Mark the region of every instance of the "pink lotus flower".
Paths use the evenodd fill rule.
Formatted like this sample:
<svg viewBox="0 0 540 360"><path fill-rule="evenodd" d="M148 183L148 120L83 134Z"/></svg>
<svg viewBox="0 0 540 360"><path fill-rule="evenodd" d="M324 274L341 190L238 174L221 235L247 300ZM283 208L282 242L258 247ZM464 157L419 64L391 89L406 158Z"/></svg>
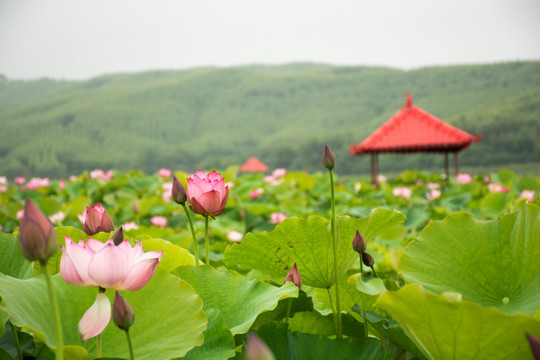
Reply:
<svg viewBox="0 0 540 360"><path fill-rule="evenodd" d="M258 188L253 190L249 193L250 198L254 200L258 198L263 192L264 190L262 188Z"/></svg>
<svg viewBox="0 0 540 360"><path fill-rule="evenodd" d="M273 224L278 224L287 218L287 215L282 213L276 212L270 214L270 223Z"/></svg>
<svg viewBox="0 0 540 360"><path fill-rule="evenodd" d="M159 168L158 175L161 177L166 178L170 178L172 175L172 171L169 169L165 168L161 168L160 170Z"/></svg>
<svg viewBox="0 0 540 360"><path fill-rule="evenodd" d="M529 190L523 190L520 194L520 198L522 199L526 199L527 202L533 202L536 196L535 191Z"/></svg>
<svg viewBox="0 0 540 360"><path fill-rule="evenodd" d="M127 239L115 246L112 238L103 243L90 237L85 244L82 239L77 244L66 235L65 246L62 246L62 256L60 264L60 272L64 280L71 284L79 286L98 286L103 288L135 291L143 287L152 277L162 256L162 252L151 251L145 253L142 249L142 243L138 243L132 248Z"/></svg>
<svg viewBox="0 0 540 360"><path fill-rule="evenodd" d="M105 172L101 169L97 169L90 171L90 177L95 180L102 180L107 181L113 178L114 177L114 173L110 170L109 170L106 172Z"/></svg>
<svg viewBox="0 0 540 360"><path fill-rule="evenodd" d="M428 201L432 201L440 197L441 193L441 191L437 189L432 189L426 194L426 198Z"/></svg>
<svg viewBox="0 0 540 360"><path fill-rule="evenodd" d="M232 230L227 233L227 239L233 242L241 242L244 236L242 233L234 230Z"/></svg>
<svg viewBox="0 0 540 360"><path fill-rule="evenodd" d="M172 196L173 182L166 182L161 185L161 186L163 190L162 197L162 199L166 202L170 202L172 198Z"/></svg>
<svg viewBox="0 0 540 360"><path fill-rule="evenodd" d="M467 173L461 173L456 176L455 182L459 184L464 184L471 183L473 180L471 176Z"/></svg>
<svg viewBox="0 0 540 360"><path fill-rule="evenodd" d="M126 222L120 227L122 227L124 231L136 230L139 229L138 225L134 222Z"/></svg>
<svg viewBox="0 0 540 360"><path fill-rule="evenodd" d="M167 218L166 218L162 216L153 216L150 220L152 224L153 225L159 227L165 228L167 225Z"/></svg>
<svg viewBox="0 0 540 360"><path fill-rule="evenodd" d="M264 182L265 182L273 186L276 186L280 184L282 180L272 175L268 175L264 177Z"/></svg>
<svg viewBox="0 0 540 360"><path fill-rule="evenodd" d="M393 194L396 196L401 197L405 199L409 199L412 193L412 190L406 187L399 187L393 189Z"/></svg>
<svg viewBox="0 0 540 360"><path fill-rule="evenodd" d="M275 178L281 177L287 174L287 169L282 168L278 168L274 170L273 169L272 176Z"/></svg>
<svg viewBox="0 0 540 360"><path fill-rule="evenodd" d="M430 190L438 189L440 185L438 184L440 183L430 182L427 184L427 188Z"/></svg>
<svg viewBox="0 0 540 360"><path fill-rule="evenodd" d="M488 190L492 193L496 193L504 191L503 190L503 186L501 184L497 183L490 183L488 186Z"/></svg>
<svg viewBox="0 0 540 360"><path fill-rule="evenodd" d="M215 170L207 174L199 170L193 175L194 176L187 179L187 197L190 203L190 207L192 211L203 216L210 216L213 218L223 213L228 199L229 191L229 187L225 185L224 179Z"/></svg>
<svg viewBox="0 0 540 360"><path fill-rule="evenodd" d="M26 181L25 177L15 177L14 181L16 185L23 185L27 182Z"/></svg>
<svg viewBox="0 0 540 360"><path fill-rule="evenodd" d="M44 187L46 187L50 185L50 179L48 178L32 178L26 185L29 190L33 190L38 189Z"/></svg>
<svg viewBox="0 0 540 360"><path fill-rule="evenodd" d="M114 224L112 219L110 216L102 206L101 204L97 204L86 208L82 216L79 216L79 220L83 223L85 228L85 232L89 235L93 235L102 232L109 232L114 231Z"/></svg>

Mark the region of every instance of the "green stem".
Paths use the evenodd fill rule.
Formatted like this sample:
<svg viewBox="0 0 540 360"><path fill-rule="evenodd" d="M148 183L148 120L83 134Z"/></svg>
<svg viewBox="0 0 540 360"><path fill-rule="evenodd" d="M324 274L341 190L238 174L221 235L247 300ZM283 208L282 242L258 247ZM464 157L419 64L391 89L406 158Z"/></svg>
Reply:
<svg viewBox="0 0 540 360"><path fill-rule="evenodd" d="M335 206L334 185L333 174L332 170L329 170L331 187L331 222L332 242L333 246L334 268L335 289L336 295L336 319L337 321L336 336L339 340L342 336L342 324L341 319L340 296L340 287L338 275L338 240L335 234L335 223L336 219L335 212Z"/></svg>
<svg viewBox="0 0 540 360"><path fill-rule="evenodd" d="M19 360L23 360L22 350L20 344L18 334L18 332L15 326L10 321L9 323L13 334L14 340L17 350Z"/></svg>
<svg viewBox="0 0 540 360"><path fill-rule="evenodd" d="M42 342L42 344L40 348L36 357L36 360L40 360L44 352L46 347L45 346Z"/></svg>
<svg viewBox="0 0 540 360"><path fill-rule="evenodd" d="M199 266L199 259L198 246L197 239L195 233L194 228L191 217L188 210L186 204L185 206L185 202L182 206L187 216L191 231L194 245L194 254L196 261L196 266Z"/></svg>
<svg viewBox="0 0 540 360"><path fill-rule="evenodd" d="M368 336L368 327L366 311L365 297L365 293L363 291L362 293L362 307L363 313L364 327L365 337L367 340ZM360 267L362 282L364 282L364 275L362 257L360 253Z"/></svg>
<svg viewBox="0 0 540 360"><path fill-rule="evenodd" d="M205 249L206 261L206 265L210 265L209 250L209 245L208 228L209 218L207 215L205 218Z"/></svg>
<svg viewBox="0 0 540 360"><path fill-rule="evenodd" d="M371 267L370 267L376 279L377 277L378 279L378 276L373 266Z"/></svg>
<svg viewBox="0 0 540 360"><path fill-rule="evenodd" d="M124 332L126 332L127 339L130 355L130 360L134 360L134 354L132 344L129 333L129 329L128 329Z"/></svg>
<svg viewBox="0 0 540 360"><path fill-rule="evenodd" d="M290 315L292 307L292 298L289 298L288 303L286 318L286 322L287 324L290 316Z"/></svg>
<svg viewBox="0 0 540 360"><path fill-rule="evenodd" d="M102 333L100 333L96 338L96 354L99 359L102 355ZM101 293L105 293L105 291L106 289L99 286L98 288L98 292Z"/></svg>
<svg viewBox="0 0 540 360"><path fill-rule="evenodd" d="M53 319L55 323L56 341L56 360L63 360L64 356L62 328L62 324L60 318L60 314L56 294L53 287L52 278L49 271L47 264L47 260L41 261L41 263L47 284L52 311Z"/></svg>
<svg viewBox="0 0 540 360"><path fill-rule="evenodd" d="M332 301L332 296L330 288L327 288L328 295L330 304L332 309L333 320L336 333L336 335L338 331L337 318L336 313L333 300Z"/></svg>

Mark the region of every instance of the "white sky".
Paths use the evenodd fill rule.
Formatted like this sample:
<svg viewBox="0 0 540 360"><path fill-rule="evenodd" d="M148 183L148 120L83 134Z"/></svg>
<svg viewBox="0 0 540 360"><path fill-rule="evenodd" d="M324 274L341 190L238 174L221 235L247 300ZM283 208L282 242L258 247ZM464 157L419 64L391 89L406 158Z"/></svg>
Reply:
<svg viewBox="0 0 540 360"><path fill-rule="evenodd" d="M106 73L123 72L136 72L153 69L182 69L212 65L223 66L258 64L279 64L291 62L317 62L338 65L381 65L407 69L433 65L461 64L540 59L540 0L234 0L0 0L0 73L11 79L31 79L45 77L64 79L85 79Z"/></svg>

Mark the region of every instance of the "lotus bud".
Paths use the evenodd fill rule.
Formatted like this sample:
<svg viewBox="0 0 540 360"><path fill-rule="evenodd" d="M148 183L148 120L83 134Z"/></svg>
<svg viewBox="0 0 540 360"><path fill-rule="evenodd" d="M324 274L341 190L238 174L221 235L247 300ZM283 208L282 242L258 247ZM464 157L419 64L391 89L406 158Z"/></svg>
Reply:
<svg viewBox="0 0 540 360"><path fill-rule="evenodd" d="M116 291L112 312L112 317L115 324L122 330L127 331L131 327L134 322L134 312L132 308L128 302Z"/></svg>
<svg viewBox="0 0 540 360"><path fill-rule="evenodd" d="M254 333L250 332L248 335L248 338L246 346L245 359L248 360L276 360L272 352L264 342Z"/></svg>
<svg viewBox="0 0 540 360"><path fill-rule="evenodd" d="M302 283L302 282L300 274L297 267L296 262L291 268L288 273L284 281L284 284L289 281L294 283L298 288L300 291Z"/></svg>
<svg viewBox="0 0 540 360"><path fill-rule="evenodd" d="M172 190L172 199L177 203L181 205L186 203L187 199L186 191L184 187L176 177L177 176L174 176Z"/></svg>
<svg viewBox="0 0 540 360"><path fill-rule="evenodd" d="M140 209L139 208L138 204L137 203L133 203L132 208L133 213L136 214L138 213Z"/></svg>
<svg viewBox="0 0 540 360"><path fill-rule="evenodd" d="M368 253L366 252L362 252L362 260L363 264L371 268L372 268L374 264L374 260L372 256Z"/></svg>
<svg viewBox="0 0 540 360"><path fill-rule="evenodd" d="M20 225L20 244L22 254L28 259L32 261L37 261L44 262L58 250L58 238L53 226L47 217L34 205L30 199L27 199L25 204L24 213Z"/></svg>
<svg viewBox="0 0 540 360"><path fill-rule="evenodd" d="M540 338L527 333L526 335L533 355L536 360L540 360Z"/></svg>
<svg viewBox="0 0 540 360"><path fill-rule="evenodd" d="M323 154L323 164L326 169L331 170L334 168L336 160L334 153L325 145L325 148Z"/></svg>
<svg viewBox="0 0 540 360"><path fill-rule="evenodd" d="M112 238L115 245L117 246L121 244L124 240L123 227L122 229L122 226L114 233Z"/></svg>
<svg viewBox="0 0 540 360"><path fill-rule="evenodd" d="M110 232L114 230L114 224L112 219L105 209L103 208L101 204L97 204L86 208L85 215L85 231L88 235L92 235L96 234L100 232Z"/></svg>
<svg viewBox="0 0 540 360"><path fill-rule="evenodd" d="M363 237L359 232L358 230L357 230L353 239L353 243L352 244L355 251L361 254L362 253L366 251L367 245L366 241Z"/></svg>

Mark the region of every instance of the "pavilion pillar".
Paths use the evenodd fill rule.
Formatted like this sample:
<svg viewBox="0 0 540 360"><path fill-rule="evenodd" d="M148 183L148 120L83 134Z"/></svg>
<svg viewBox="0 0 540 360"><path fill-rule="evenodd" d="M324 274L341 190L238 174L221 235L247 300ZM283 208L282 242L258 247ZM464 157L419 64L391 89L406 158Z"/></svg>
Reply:
<svg viewBox="0 0 540 360"><path fill-rule="evenodd" d="M444 164L445 168L445 180L448 181L449 179L449 165L448 152L443 153L445 154Z"/></svg>
<svg viewBox="0 0 540 360"><path fill-rule="evenodd" d="M375 182L374 184L377 189L379 188L378 178L379 172L379 168L378 153L376 153L374 154L375 166L375 171L374 176Z"/></svg>
<svg viewBox="0 0 540 360"><path fill-rule="evenodd" d="M375 166L375 155L376 154L372 153L370 155L370 169L371 181L373 185L376 185Z"/></svg>
<svg viewBox="0 0 540 360"><path fill-rule="evenodd" d="M456 150L454 153L454 165L455 175L457 176L459 173L459 168L458 157L458 153Z"/></svg>

